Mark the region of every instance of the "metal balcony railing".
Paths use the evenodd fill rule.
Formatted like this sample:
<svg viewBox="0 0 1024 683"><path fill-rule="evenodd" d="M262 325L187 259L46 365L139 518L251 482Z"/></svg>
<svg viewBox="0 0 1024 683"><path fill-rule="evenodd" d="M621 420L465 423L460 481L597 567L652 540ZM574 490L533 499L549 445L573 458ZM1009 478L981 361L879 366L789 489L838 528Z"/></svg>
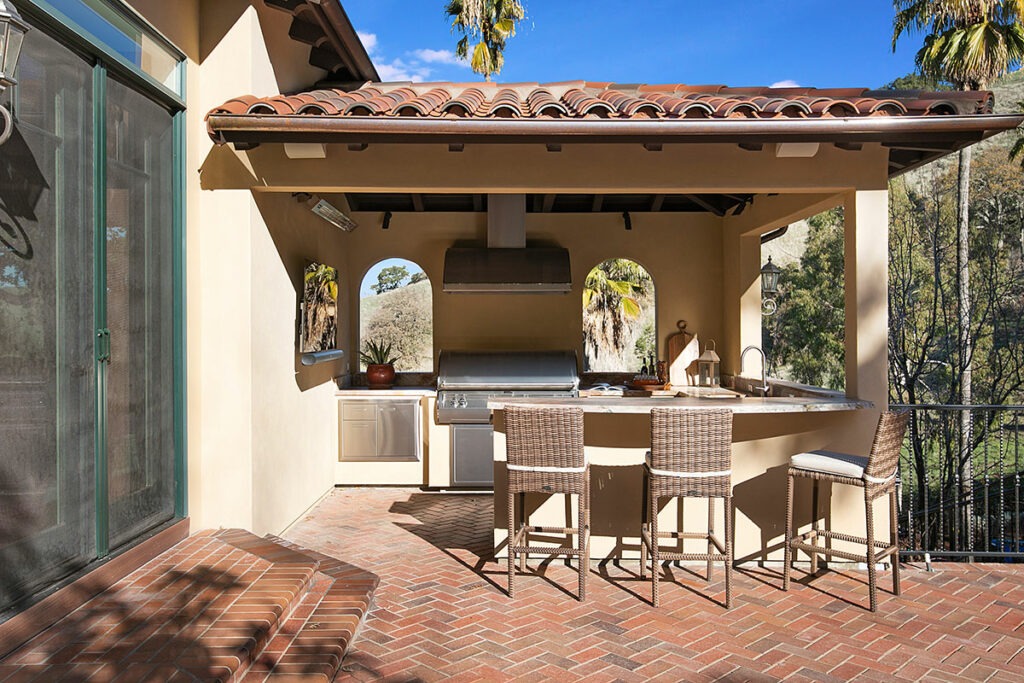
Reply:
<svg viewBox="0 0 1024 683"><path fill-rule="evenodd" d="M1022 477L1024 470L1024 405L893 405L892 408L911 410L911 419L900 462L900 532L903 557L957 559L969 561L1024 561L1024 508L1022 504Z"/></svg>

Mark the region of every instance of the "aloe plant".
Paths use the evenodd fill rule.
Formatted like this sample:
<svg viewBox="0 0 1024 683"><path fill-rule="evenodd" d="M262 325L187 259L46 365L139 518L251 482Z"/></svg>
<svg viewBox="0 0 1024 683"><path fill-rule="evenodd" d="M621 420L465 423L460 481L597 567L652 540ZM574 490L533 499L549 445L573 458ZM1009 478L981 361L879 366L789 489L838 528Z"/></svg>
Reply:
<svg viewBox="0 0 1024 683"><path fill-rule="evenodd" d="M401 357L392 353L392 345L390 342L386 343L382 340L376 340L370 339L365 342L364 347L359 353L360 360L367 365L392 365Z"/></svg>

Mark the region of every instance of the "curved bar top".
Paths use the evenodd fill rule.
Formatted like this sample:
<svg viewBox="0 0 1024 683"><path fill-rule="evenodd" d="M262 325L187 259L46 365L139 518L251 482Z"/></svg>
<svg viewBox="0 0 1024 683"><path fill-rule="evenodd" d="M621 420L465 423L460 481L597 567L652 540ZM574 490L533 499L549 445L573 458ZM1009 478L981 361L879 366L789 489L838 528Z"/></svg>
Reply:
<svg viewBox="0 0 1024 683"><path fill-rule="evenodd" d="M488 400L487 407L492 410L501 410L508 406L545 407L582 407L585 413L624 414L644 414L656 407L696 409L728 408L735 413L758 414L819 412L860 410L872 408L873 402L850 398L805 397L773 397L711 398L687 397L592 397L546 398L513 397Z"/></svg>

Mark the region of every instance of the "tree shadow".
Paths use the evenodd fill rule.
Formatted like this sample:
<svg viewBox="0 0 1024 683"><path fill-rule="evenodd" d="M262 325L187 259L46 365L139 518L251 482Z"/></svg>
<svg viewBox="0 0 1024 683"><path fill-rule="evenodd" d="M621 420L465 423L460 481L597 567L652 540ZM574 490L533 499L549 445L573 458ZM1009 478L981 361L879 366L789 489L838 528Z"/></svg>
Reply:
<svg viewBox="0 0 1024 683"><path fill-rule="evenodd" d="M413 493L407 500L394 503L388 512L414 517L419 523L394 523L399 527L428 542L496 588L505 590L488 575L504 574L501 570L485 571L486 565L494 561L493 532L494 509L493 494L449 494ZM452 509L453 498L457 498L458 513L454 515Z"/></svg>

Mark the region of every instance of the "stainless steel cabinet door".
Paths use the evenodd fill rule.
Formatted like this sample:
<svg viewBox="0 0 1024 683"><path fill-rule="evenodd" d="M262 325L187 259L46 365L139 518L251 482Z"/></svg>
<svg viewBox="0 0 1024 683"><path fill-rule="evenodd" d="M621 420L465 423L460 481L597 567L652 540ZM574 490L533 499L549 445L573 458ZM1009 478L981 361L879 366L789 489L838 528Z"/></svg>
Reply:
<svg viewBox="0 0 1024 683"><path fill-rule="evenodd" d="M341 434L342 440L341 448L342 460L359 460L374 459L377 454L378 439L376 422L371 420L344 420L342 424Z"/></svg>
<svg viewBox="0 0 1024 683"><path fill-rule="evenodd" d="M493 486L493 427L489 424L470 424L468 425L453 425L451 435L452 461L452 485L457 486Z"/></svg>
<svg viewBox="0 0 1024 683"><path fill-rule="evenodd" d="M377 449L377 456L381 458L398 459L417 459L419 434L418 424L420 416L418 402L408 401L379 401L377 405L376 417L378 438Z"/></svg>

